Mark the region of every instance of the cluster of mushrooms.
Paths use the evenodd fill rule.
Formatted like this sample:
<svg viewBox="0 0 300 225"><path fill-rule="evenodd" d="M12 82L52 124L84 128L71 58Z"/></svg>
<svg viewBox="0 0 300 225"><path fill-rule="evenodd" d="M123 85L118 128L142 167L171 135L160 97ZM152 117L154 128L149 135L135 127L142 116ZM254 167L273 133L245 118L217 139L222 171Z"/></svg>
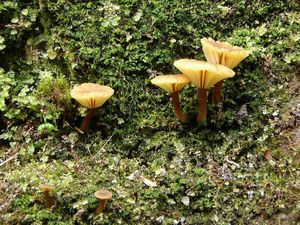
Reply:
<svg viewBox="0 0 300 225"><path fill-rule="evenodd" d="M95 212L96 215L100 214L105 208L107 200L109 200L112 196L112 192L109 191L105 189L100 189L94 193L94 196L99 200L99 204ZM38 187L43 190L44 196L43 202L45 208L51 208L55 203L55 198L49 194L55 189L55 186L46 184L42 184Z"/></svg>
<svg viewBox="0 0 300 225"><path fill-rule="evenodd" d="M222 42L216 41L211 38L203 38L201 41L207 62L193 59L181 59L174 62L174 66L183 74L171 75L160 75L151 80L151 82L171 94L173 106L176 115L181 122L188 122L189 119L187 114L181 111L180 106L179 96L178 92L191 82L198 88L199 108L199 112L197 118L197 122L203 122L206 120L207 108L207 92L213 85L212 102L215 104L221 102L222 96L221 88L223 80L232 77L236 74L232 69L236 67L240 62L248 56L250 52L245 50L241 47L233 46L227 42ZM84 132L87 131L92 118L97 108L101 107L115 92L112 88L98 84L92 83L82 83L84 84L74 86L70 93L72 97L77 100L80 104L88 109L87 113L81 124L80 130ZM112 197L112 193L103 189L97 191L94 195L99 201L99 205L94 213L99 214L105 209L106 201ZM44 193L44 205L47 209L54 205L55 199L49 194L54 190L54 186L44 184L40 186Z"/></svg>
<svg viewBox="0 0 300 225"><path fill-rule="evenodd" d="M174 66L183 74L169 75L160 75L151 80L151 82L171 94L173 107L177 117L183 123L188 122L189 119L187 114L182 112L180 108L179 96L178 92L189 83L191 82L198 88L199 110L197 118L197 122L203 122L206 120L207 108L207 92L213 85L212 102L217 105L222 99L222 94L221 89L223 80L232 77L236 74L232 69L236 67L240 62L248 56L251 53L240 47L234 46L227 42L216 41L211 38L203 38L201 41L203 47L203 51L207 61L201 61L193 59L181 59L174 62Z"/></svg>
<svg viewBox="0 0 300 225"><path fill-rule="evenodd" d="M162 75L158 76L151 80L151 82L171 94L173 106L176 115L179 120L184 123L188 122L189 119L187 114L181 111L180 106L179 96L178 92L191 82L198 88L199 110L197 118L197 122L203 122L206 120L207 110L207 94L209 89L213 86L212 101L215 105L222 101L222 93L221 91L223 80L232 77L236 74L232 69L236 67L240 62L248 56L251 53L240 47L234 46L227 42L216 41L211 38L203 38L201 41L203 47L203 51L207 61L201 61L194 59L181 59L174 62L174 66L183 74ZM113 94L114 90L110 87L92 83L84 83L80 85L75 85L71 92L72 98L76 99L80 104L88 109L87 113L81 124L80 130L84 132L87 131L91 120L97 108L102 106Z"/></svg>

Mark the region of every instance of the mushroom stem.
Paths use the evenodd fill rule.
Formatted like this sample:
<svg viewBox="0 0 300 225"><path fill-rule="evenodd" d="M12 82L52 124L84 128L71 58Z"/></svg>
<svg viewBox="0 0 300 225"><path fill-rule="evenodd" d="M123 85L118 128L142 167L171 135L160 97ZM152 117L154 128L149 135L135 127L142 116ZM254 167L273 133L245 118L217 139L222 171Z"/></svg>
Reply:
<svg viewBox="0 0 300 225"><path fill-rule="evenodd" d="M221 89L223 81L220 81L214 85L213 89L212 98L212 102L215 104L217 104L222 101L222 93Z"/></svg>
<svg viewBox="0 0 300 225"><path fill-rule="evenodd" d="M104 210L107 200L99 200L99 205L96 210L95 213L97 216L99 214Z"/></svg>
<svg viewBox="0 0 300 225"><path fill-rule="evenodd" d="M199 107L199 112L197 117L197 121L200 122L204 122L206 120L207 110L207 89L198 89L198 93Z"/></svg>
<svg viewBox="0 0 300 225"><path fill-rule="evenodd" d="M49 208L53 205L52 204L51 198L49 193L51 192L49 191L44 191L44 204L45 208Z"/></svg>
<svg viewBox="0 0 300 225"><path fill-rule="evenodd" d="M172 101L173 107L177 117L181 122L186 123L188 121L188 117L187 114L183 113L180 108L179 96L178 92L173 92L171 96L172 96Z"/></svg>
<svg viewBox="0 0 300 225"><path fill-rule="evenodd" d="M81 124L81 128L80 129L84 132L88 130L89 126L89 125L94 114L96 110L97 109L88 109L87 113Z"/></svg>

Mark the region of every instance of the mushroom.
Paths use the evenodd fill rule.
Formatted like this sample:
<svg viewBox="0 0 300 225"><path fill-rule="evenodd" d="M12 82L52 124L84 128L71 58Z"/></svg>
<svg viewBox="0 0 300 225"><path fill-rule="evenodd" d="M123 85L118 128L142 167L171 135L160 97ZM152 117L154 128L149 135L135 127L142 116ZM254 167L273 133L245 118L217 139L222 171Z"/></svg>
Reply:
<svg viewBox="0 0 300 225"><path fill-rule="evenodd" d="M174 62L174 66L183 73L183 75L189 78L193 84L198 87L199 109L199 113L197 117L197 122L204 122L206 118L207 110L207 99L206 101L207 94L207 90L213 86L216 83L226 78L234 76L234 71L222 65L213 64L206 62L193 59L181 59Z"/></svg>
<svg viewBox="0 0 300 225"><path fill-rule="evenodd" d="M109 199L112 197L112 193L110 191L103 189L99 190L94 193L94 195L98 200L99 198L99 204L95 212L96 215L100 214L104 209L107 201Z"/></svg>
<svg viewBox="0 0 300 225"><path fill-rule="evenodd" d="M79 128L83 131L87 131L88 128L91 120L97 108L101 107L109 98L113 95L114 91L113 89L107 86L105 86L93 83L84 83L80 85L75 85L70 94L71 94L72 98L76 99L81 105L87 108L88 108L88 110L87 114L81 124L81 128Z"/></svg>
<svg viewBox="0 0 300 225"><path fill-rule="evenodd" d="M44 204L45 208L50 208L54 203L54 198L50 196L50 192L54 190L56 188L52 185L44 184L41 184L40 186L39 184L39 188L43 190L44 194Z"/></svg>
<svg viewBox="0 0 300 225"><path fill-rule="evenodd" d="M240 47L231 45L231 44L227 42L223 42L215 41L214 39L210 38L202 38L201 42L203 46L203 50L206 58L208 62L215 64L220 64L228 67L231 69L235 68L238 64L250 54L250 52ZM221 94L222 80L214 84L212 100L216 104L220 102L221 102Z"/></svg>
<svg viewBox="0 0 300 225"><path fill-rule="evenodd" d="M188 117L187 114L183 113L180 108L179 96L178 92L186 85L191 82L188 78L181 74L177 74L179 75L161 75L154 78L150 81L155 85L156 85L171 94L172 102L175 113L177 117L180 121L184 123L188 121Z"/></svg>

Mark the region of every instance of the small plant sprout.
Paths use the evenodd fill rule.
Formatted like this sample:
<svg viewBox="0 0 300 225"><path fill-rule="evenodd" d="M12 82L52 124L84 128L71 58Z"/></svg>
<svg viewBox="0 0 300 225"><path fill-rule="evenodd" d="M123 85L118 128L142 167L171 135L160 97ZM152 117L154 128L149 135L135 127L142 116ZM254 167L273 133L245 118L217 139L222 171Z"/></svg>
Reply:
<svg viewBox="0 0 300 225"><path fill-rule="evenodd" d="M98 200L99 198L99 204L95 212L96 215L100 214L104 209L107 201L109 199L112 197L112 193L110 191L103 189L96 191L94 195Z"/></svg>
<svg viewBox="0 0 300 225"><path fill-rule="evenodd" d="M212 64L207 62L195 60L196 59L181 59L174 62L174 66L179 70L187 77L190 79L193 84L197 86L198 90L199 106L199 112L197 118L197 122L203 122L206 120L207 108L207 90L213 86L216 83L224 79L234 76L234 71L230 69L225 66Z"/></svg>
<svg viewBox="0 0 300 225"><path fill-rule="evenodd" d="M50 192L54 190L56 188L52 185L44 184L40 184L42 185L39 185L39 188L43 190L44 194L44 204L45 208L50 208L53 204L54 206L54 198L50 196Z"/></svg>
<svg viewBox="0 0 300 225"><path fill-rule="evenodd" d="M179 75L161 75L154 78L150 81L155 85L156 85L171 94L172 102L175 113L177 117L181 122L185 123L189 120L187 114L183 113L180 108L179 94L178 93L183 87L187 85L190 81L188 78L181 74L177 74Z"/></svg>
<svg viewBox="0 0 300 225"><path fill-rule="evenodd" d="M70 94L71 94L72 98L76 99L81 105L87 108L88 108L87 114L83 120L80 128L83 132L87 131L92 118L97 108L101 107L109 98L113 95L114 91L113 89L107 86L105 86L93 83L84 83L80 85L75 85Z"/></svg>
<svg viewBox="0 0 300 225"><path fill-rule="evenodd" d="M220 64L228 67L231 69L235 68L238 64L250 54L250 52L240 47L234 46L227 42L222 42L216 41L211 38L203 38L201 41L203 47L203 51L208 62L214 64ZM221 80L214 85L212 99L213 103L217 104L222 101L221 100L222 96L221 90L222 84L223 81Z"/></svg>

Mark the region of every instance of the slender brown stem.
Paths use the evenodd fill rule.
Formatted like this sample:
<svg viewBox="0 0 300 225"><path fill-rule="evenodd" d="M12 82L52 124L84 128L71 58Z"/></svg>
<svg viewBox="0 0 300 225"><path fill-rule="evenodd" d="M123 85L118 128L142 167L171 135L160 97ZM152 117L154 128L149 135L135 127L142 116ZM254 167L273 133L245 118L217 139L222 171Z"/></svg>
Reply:
<svg viewBox="0 0 300 225"><path fill-rule="evenodd" d="M96 110L97 109L88 109L87 114L83 120L81 124L81 128L80 129L85 132L86 131L88 130L89 126L89 125L94 114Z"/></svg>
<svg viewBox="0 0 300 225"><path fill-rule="evenodd" d="M106 201L108 200L99 200L99 204L95 212L96 215L100 214L104 209L106 204Z"/></svg>
<svg viewBox="0 0 300 225"><path fill-rule="evenodd" d="M199 112L197 117L197 121L200 122L204 122L206 120L207 110L207 89L198 89L198 93L199 107Z"/></svg>
<svg viewBox="0 0 300 225"><path fill-rule="evenodd" d="M188 117L187 114L183 113L180 108L179 96L178 92L173 92L171 96L172 96L172 101L173 107L177 117L181 122L186 123L188 121Z"/></svg>
<svg viewBox="0 0 300 225"><path fill-rule="evenodd" d="M212 101L215 104L217 104L222 101L222 93L221 89L223 81L219 81L219 82L215 84L213 88Z"/></svg>
<svg viewBox="0 0 300 225"><path fill-rule="evenodd" d="M45 191L44 194L44 204L45 208L50 208L52 205L51 198L49 192L50 191Z"/></svg>

